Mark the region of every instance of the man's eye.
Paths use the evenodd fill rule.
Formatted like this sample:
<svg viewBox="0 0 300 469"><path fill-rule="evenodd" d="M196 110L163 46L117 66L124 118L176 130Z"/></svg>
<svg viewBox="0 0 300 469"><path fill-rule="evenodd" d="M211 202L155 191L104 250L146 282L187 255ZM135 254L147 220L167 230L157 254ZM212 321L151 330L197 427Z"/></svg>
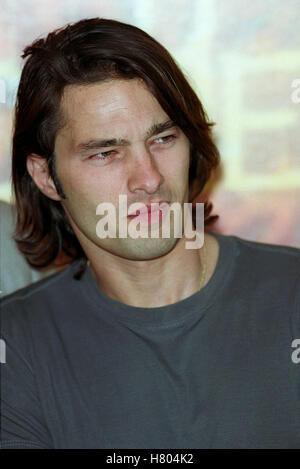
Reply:
<svg viewBox="0 0 300 469"><path fill-rule="evenodd" d="M159 137L153 141L156 143L168 143L176 138L176 136L174 135L167 135L169 136Z"/></svg>
<svg viewBox="0 0 300 469"><path fill-rule="evenodd" d="M112 157L113 156L112 154L116 151L112 150L109 150L111 151L101 152L100 152L96 154L89 157L89 159L101 160L106 160Z"/></svg>

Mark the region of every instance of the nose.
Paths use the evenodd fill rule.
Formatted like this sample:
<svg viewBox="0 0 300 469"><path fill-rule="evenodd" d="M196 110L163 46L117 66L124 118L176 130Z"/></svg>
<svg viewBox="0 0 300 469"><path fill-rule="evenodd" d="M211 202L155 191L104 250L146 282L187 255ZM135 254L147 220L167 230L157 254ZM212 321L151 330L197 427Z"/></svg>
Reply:
<svg viewBox="0 0 300 469"><path fill-rule="evenodd" d="M134 193L140 191L144 191L150 194L157 192L159 188L164 181L163 177L160 173L157 167L155 162L154 157L148 149L142 148L136 156L132 155L132 163L128 180L128 187L130 192Z"/></svg>

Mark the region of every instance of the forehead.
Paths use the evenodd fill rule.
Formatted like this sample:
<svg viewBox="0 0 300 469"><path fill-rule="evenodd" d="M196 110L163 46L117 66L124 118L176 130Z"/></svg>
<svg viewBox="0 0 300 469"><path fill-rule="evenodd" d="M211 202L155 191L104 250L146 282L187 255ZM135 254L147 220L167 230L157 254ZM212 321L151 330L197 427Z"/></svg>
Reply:
<svg viewBox="0 0 300 469"><path fill-rule="evenodd" d="M86 85L72 85L65 88L61 103L61 107L67 123L65 130L70 129L77 132L81 132L88 127L91 129L102 129L102 131L111 130L116 126L120 132L122 130L138 129L145 130L145 126L151 125L159 119L169 118L156 99L151 93L144 82L139 79L121 80L115 79L110 81Z"/></svg>

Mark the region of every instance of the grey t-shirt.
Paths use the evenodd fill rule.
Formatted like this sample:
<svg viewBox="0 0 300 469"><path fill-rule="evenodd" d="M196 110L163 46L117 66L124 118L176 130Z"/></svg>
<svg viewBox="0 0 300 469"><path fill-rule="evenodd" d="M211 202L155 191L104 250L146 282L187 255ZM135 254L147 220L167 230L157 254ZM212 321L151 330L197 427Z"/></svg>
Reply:
<svg viewBox="0 0 300 469"><path fill-rule="evenodd" d="M165 307L143 308L125 305L105 295L97 285L88 268L80 280L73 279L76 261L63 271L6 297L1 307L2 335L6 345L6 363L1 364L1 435L3 448L103 448L189 449L204 448L300 448L300 352L292 344L300 335L300 249L248 241L235 236L220 235L211 231L219 240L220 250L216 268L209 282L202 290L183 300Z"/></svg>

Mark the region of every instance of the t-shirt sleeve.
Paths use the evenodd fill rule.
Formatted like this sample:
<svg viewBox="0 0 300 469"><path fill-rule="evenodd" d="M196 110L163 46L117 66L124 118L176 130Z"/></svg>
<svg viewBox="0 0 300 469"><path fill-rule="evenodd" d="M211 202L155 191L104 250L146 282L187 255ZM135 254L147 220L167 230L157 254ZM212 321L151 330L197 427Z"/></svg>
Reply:
<svg viewBox="0 0 300 469"><path fill-rule="evenodd" d="M6 449L11 448L24 449L28 448L45 449L53 447L50 434L46 425L42 407L38 391L36 377L34 371L34 366L30 354L30 349L28 329L24 323L23 318L19 322L12 312L12 318L9 318L10 312L3 314L1 310L1 351L0 388L1 392L0 411L0 449Z"/></svg>

